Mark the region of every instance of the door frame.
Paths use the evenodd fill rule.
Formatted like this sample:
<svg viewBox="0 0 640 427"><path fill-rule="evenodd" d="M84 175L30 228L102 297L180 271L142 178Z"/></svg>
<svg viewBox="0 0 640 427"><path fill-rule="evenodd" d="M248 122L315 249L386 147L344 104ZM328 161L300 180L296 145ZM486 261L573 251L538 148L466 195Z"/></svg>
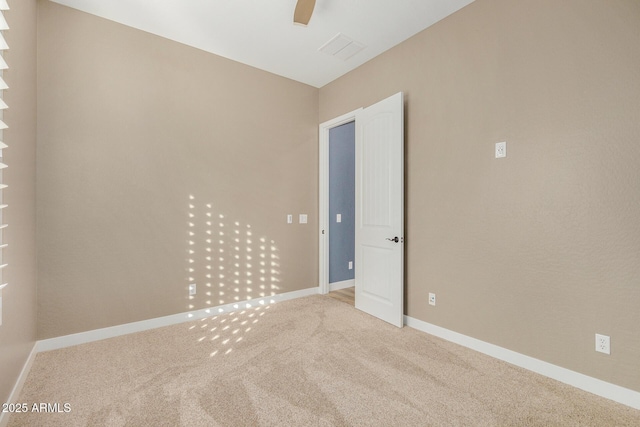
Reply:
<svg viewBox="0 0 640 427"><path fill-rule="evenodd" d="M320 124L319 127L319 212L318 216L319 220L319 288L318 292L321 294L326 294L330 291L329 280L329 243L328 239L329 227L329 131L334 128L350 122L355 122L357 113L364 108L358 108L358 109L345 114Z"/></svg>

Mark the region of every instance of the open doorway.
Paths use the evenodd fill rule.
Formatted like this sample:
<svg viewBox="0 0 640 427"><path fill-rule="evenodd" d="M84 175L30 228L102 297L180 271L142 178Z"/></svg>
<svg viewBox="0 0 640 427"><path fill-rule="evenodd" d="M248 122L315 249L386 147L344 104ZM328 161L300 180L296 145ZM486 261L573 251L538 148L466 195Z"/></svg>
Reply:
<svg viewBox="0 0 640 427"><path fill-rule="evenodd" d="M337 291L353 287L355 283L354 279L355 239L355 122L353 121L329 129L328 160L329 164L328 189L328 211L329 277L329 291Z"/></svg>
<svg viewBox="0 0 640 427"><path fill-rule="evenodd" d="M320 226L320 263L319 286L321 294L352 288L355 283L355 219L355 118L357 110L320 125L320 210L319 214Z"/></svg>

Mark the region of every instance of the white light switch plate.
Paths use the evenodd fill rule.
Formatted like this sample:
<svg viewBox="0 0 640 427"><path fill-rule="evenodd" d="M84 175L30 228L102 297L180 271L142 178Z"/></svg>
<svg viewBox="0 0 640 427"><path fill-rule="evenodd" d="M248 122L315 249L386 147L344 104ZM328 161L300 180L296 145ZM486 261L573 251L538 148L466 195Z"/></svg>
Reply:
<svg viewBox="0 0 640 427"><path fill-rule="evenodd" d="M336 217L336 221L337 223L341 223L341 214L337 214Z"/></svg>
<svg viewBox="0 0 640 427"><path fill-rule="evenodd" d="M299 223L302 224L306 224L307 222L307 214L300 214L299 217Z"/></svg>

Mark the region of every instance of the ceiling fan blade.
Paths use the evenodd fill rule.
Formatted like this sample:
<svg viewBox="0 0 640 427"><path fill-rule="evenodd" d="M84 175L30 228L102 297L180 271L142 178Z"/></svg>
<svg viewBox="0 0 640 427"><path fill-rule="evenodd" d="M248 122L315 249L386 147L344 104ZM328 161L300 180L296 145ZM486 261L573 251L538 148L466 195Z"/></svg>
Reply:
<svg viewBox="0 0 640 427"><path fill-rule="evenodd" d="M299 24L306 26L310 20L315 6L316 0L298 0L294 13L294 23Z"/></svg>

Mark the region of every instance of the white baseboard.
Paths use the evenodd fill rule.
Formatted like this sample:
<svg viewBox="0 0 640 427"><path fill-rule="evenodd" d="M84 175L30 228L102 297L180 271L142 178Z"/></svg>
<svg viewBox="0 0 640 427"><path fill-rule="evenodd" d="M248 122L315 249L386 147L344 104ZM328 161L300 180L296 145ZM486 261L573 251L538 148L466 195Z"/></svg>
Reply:
<svg viewBox="0 0 640 427"><path fill-rule="evenodd" d="M636 409L640 409L640 392L629 389L613 384L564 368L476 339L414 318L408 316L404 316L405 325L471 349L531 371L602 397L618 402Z"/></svg>
<svg viewBox="0 0 640 427"><path fill-rule="evenodd" d="M353 279L349 279L351 280L346 280L338 282L330 283L329 286L329 291L334 291L352 287L355 286L355 280Z"/></svg>
<svg viewBox="0 0 640 427"><path fill-rule="evenodd" d="M318 294L318 287L305 289L234 303L188 312L135 322L53 338L41 340L36 343L37 352L48 351L133 333L181 323L199 319L222 313L227 313L242 309L294 299L312 295Z"/></svg>
<svg viewBox="0 0 640 427"><path fill-rule="evenodd" d="M25 362L16 382L8 398L7 403L16 403L22 390L23 386L30 371L32 365L38 352L37 349L37 342L33 347L26 361ZM0 427L7 427L11 413L9 412L0 412Z"/></svg>

